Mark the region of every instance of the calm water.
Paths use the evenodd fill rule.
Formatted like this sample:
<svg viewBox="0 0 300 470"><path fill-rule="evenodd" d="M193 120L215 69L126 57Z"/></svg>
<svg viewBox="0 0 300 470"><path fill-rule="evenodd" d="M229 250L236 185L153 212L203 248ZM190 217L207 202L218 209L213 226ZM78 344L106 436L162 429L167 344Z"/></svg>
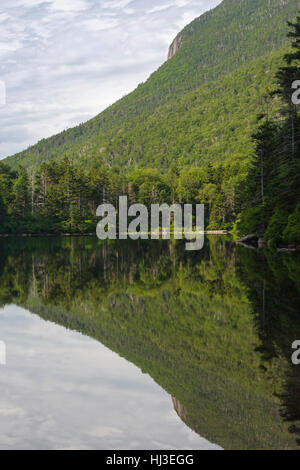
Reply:
<svg viewBox="0 0 300 470"><path fill-rule="evenodd" d="M257 251L248 250L220 237L207 239L205 249L200 252L185 252L184 244L167 242L100 242L92 237L61 239L0 239L0 340L6 343L7 365L0 365L0 449L220 449L287 449L298 449L300 444L300 366L293 366L291 344L300 337L300 260L298 254L275 253L271 250Z"/></svg>

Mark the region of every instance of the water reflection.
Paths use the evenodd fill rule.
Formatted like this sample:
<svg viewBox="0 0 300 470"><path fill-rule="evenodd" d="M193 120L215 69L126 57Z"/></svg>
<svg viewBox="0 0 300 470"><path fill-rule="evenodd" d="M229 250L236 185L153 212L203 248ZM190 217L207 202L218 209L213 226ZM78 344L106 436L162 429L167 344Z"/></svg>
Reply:
<svg viewBox="0 0 300 470"><path fill-rule="evenodd" d="M15 303L45 319L95 339L151 376L170 395L169 407L174 407L173 418L178 415L183 422L200 436L227 449L297 448L299 444L299 397L300 369L291 364L291 343L300 337L300 319L299 256L294 254L249 251L221 238L207 239L205 249L197 253L186 253L184 244L168 242L139 243L101 242L92 238L5 240L0 243L0 305ZM177 440L177 431L170 430L167 446L184 447L187 443L182 436ZM150 403L149 410L137 409L135 423L158 408ZM125 383L132 383L133 394L137 386L130 375L121 379L117 390ZM133 424L144 444L150 439L141 428ZM135 443L134 438L121 441L125 448ZM76 348L67 348L65 353L74 358ZM160 429L159 413L152 416ZM113 371L116 366L107 364L104 370ZM56 325L46 323L45 332ZM196 445L209 445L198 441Z"/></svg>
<svg viewBox="0 0 300 470"><path fill-rule="evenodd" d="M0 314L1 335L5 337L8 348L8 362L6 367L0 369L0 384L1 388L0 407L0 449L108 449L179 448L206 449L214 446L192 432L174 415L168 394L155 384L149 376L141 374L139 369L109 350L98 342L54 324L46 322L18 307L8 306Z"/></svg>

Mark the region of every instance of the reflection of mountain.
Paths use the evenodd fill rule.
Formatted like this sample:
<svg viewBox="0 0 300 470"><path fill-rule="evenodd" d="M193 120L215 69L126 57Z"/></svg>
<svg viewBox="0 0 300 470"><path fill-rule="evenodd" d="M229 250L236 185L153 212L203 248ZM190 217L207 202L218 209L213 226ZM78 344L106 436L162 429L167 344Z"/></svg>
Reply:
<svg viewBox="0 0 300 470"><path fill-rule="evenodd" d="M0 245L0 302L7 303L13 301L49 320L61 324L95 338L133 363L147 373L173 397L174 407L183 421L200 435L225 448L255 449L260 448L295 448L299 418L296 391L299 386L299 372L290 363L290 344L300 333L300 320L296 306L299 299L297 262L294 255L283 258L274 254L261 258L256 254L215 239L200 253L187 254L180 245L155 242L151 244L114 243L102 245L90 238L83 239L57 240L8 241ZM289 292L285 302L281 301L284 292Z"/></svg>

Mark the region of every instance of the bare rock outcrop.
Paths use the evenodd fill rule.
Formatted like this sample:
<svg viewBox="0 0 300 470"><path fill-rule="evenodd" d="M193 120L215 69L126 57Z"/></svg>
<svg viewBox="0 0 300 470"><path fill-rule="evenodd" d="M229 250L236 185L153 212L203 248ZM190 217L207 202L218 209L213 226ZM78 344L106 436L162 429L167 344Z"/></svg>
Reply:
<svg viewBox="0 0 300 470"><path fill-rule="evenodd" d="M183 38L181 37L183 36L177 36L173 42L172 43L169 49L168 56L168 60L175 56L175 55L179 50L181 46Z"/></svg>

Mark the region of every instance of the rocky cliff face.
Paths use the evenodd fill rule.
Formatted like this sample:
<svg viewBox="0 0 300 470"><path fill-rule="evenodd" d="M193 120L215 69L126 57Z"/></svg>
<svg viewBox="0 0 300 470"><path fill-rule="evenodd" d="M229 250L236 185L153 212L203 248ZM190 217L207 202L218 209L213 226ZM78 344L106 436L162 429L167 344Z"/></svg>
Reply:
<svg viewBox="0 0 300 470"><path fill-rule="evenodd" d="M168 60L170 59L177 53L181 46L183 38L179 35L180 36L177 36L171 45L169 49L168 56Z"/></svg>

